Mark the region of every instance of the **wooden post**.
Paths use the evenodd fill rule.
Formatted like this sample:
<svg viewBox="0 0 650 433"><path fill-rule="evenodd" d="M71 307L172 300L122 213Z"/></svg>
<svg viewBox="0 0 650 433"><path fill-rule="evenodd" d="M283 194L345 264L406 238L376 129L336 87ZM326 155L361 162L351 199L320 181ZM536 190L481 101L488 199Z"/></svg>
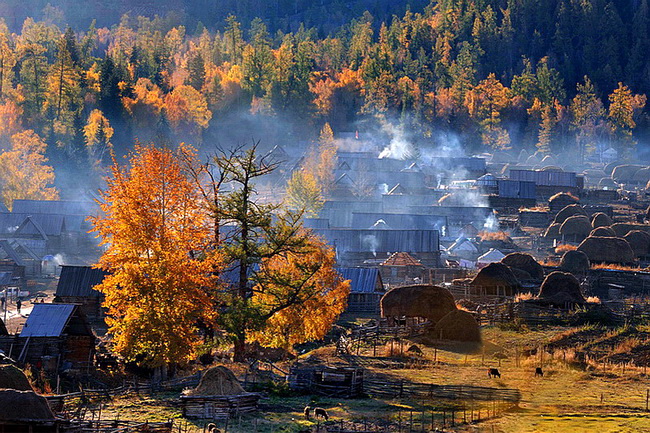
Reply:
<svg viewBox="0 0 650 433"><path fill-rule="evenodd" d="M648 411L649 407L650 394L650 390L649 388L646 392L646 411Z"/></svg>

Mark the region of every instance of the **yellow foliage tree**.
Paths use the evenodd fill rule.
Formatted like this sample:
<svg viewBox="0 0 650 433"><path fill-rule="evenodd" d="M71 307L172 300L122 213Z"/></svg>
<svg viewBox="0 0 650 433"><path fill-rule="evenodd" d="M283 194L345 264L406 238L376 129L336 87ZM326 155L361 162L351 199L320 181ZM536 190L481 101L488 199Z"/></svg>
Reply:
<svg viewBox="0 0 650 433"><path fill-rule="evenodd" d="M212 113L208 108L207 102L204 96L198 91L192 87L187 85L177 86L170 94L165 97L166 111L167 117L172 127L178 132L185 130L190 133L197 134L203 129L207 128L212 117Z"/></svg>
<svg viewBox="0 0 650 433"><path fill-rule="evenodd" d="M285 255L278 255L262 262L261 269L257 276L257 283L253 288L252 304L261 314L264 321L263 327L252 334L251 338L266 346L290 349L294 344L323 338L330 329L332 324L345 309L349 292L349 280L343 280L335 269L335 252L321 240L312 235L307 244L297 251L293 251Z"/></svg>
<svg viewBox="0 0 650 433"><path fill-rule="evenodd" d="M58 192L53 185L55 177L53 167L46 165L48 160L44 155L46 148L46 144L32 129L14 134L11 138L11 149L0 154L0 197L3 203L11 210L14 199L32 199L51 200L58 199Z"/></svg>
<svg viewBox="0 0 650 433"><path fill-rule="evenodd" d="M195 185L187 176L177 155L171 149L160 149L150 146L136 146L128 167L112 166L107 189L102 195L101 207L104 214L93 219L93 223L107 248L98 265L110 273L97 288L106 296L104 305L108 310L107 322L114 346L114 350L128 361L136 361L154 368L189 361L195 354L195 350L200 341L197 323L211 324L214 320L216 284L213 277L219 269L216 253L208 251L205 257L199 257L210 239L210 224Z"/></svg>

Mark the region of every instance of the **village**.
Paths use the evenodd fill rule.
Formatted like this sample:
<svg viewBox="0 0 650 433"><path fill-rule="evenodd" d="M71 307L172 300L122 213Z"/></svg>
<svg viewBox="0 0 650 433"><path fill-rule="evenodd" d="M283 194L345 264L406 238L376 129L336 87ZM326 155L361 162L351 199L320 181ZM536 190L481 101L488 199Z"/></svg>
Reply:
<svg viewBox="0 0 650 433"><path fill-rule="evenodd" d="M345 311L323 340L296 345L291 351L250 344L245 362L234 362L227 346L211 348L167 378L122 360L112 352L102 293L94 289L108 274L96 266L103 251L88 219L102 211L92 197L80 201L14 200L12 211L0 209L0 276L2 299L0 342L0 432L276 432L353 432L505 431L587 431L596 420L618 426L616 431L639 431L650 424L650 383L646 370L650 362L650 209L646 189L650 184L650 167L619 163L612 148L601 153L600 158L573 169L554 157L502 152L472 156L429 155L397 158L359 132L337 137L334 182L318 215L304 217L302 223L334 249L337 273L351 285ZM277 162L277 169L261 182L260 196L282 186L305 157L277 145L266 156Z"/></svg>

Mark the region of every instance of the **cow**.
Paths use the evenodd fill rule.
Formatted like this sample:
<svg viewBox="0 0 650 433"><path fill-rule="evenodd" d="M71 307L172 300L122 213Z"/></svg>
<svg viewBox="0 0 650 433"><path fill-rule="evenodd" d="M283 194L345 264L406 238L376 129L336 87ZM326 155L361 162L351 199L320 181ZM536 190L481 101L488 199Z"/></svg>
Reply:
<svg viewBox="0 0 650 433"><path fill-rule="evenodd" d="M207 433L221 433L221 430L218 429L214 423L209 423L206 428L207 429Z"/></svg>
<svg viewBox="0 0 650 433"><path fill-rule="evenodd" d="M309 405L305 406L305 407L303 412L306 419L306 420L310 420L310 414L312 409Z"/></svg>
<svg viewBox="0 0 650 433"><path fill-rule="evenodd" d="M325 409L318 407L317 407L313 409L315 418L319 418L320 417L325 419L325 421L329 421L329 417L327 412Z"/></svg>
<svg viewBox="0 0 650 433"><path fill-rule="evenodd" d="M496 368L489 368L488 371L488 377L492 378L493 377L501 377L499 370Z"/></svg>
<svg viewBox="0 0 650 433"><path fill-rule="evenodd" d="M536 377L538 376L543 377L544 375L544 373L541 367L536 367L535 376Z"/></svg>

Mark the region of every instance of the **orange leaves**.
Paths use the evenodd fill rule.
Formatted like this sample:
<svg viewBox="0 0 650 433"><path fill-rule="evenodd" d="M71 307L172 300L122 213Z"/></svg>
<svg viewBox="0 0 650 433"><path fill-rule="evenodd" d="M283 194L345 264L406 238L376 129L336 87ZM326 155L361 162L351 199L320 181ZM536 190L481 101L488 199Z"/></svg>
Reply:
<svg viewBox="0 0 650 433"><path fill-rule="evenodd" d="M144 355L146 364L156 367L166 364L187 361L193 356L197 340L197 322L212 323L214 316L214 273L220 266L217 253L204 251L211 234L202 203L193 183L185 175L178 157L169 149L158 149L152 146L136 146L128 167L113 165L107 191L102 194L104 215L93 219L93 223L107 247L99 265L112 273L98 288L106 295L105 305L108 309L110 331L114 338L115 350L130 361Z"/></svg>
<svg viewBox="0 0 650 433"><path fill-rule="evenodd" d="M4 152L0 155L0 198L10 210L14 199L38 199L49 200L58 198L58 191L52 185L55 179L53 168L46 165L47 159L44 155L46 148L46 144L33 130L27 130L23 132L14 134L11 138L11 150Z"/></svg>
<svg viewBox="0 0 650 433"><path fill-rule="evenodd" d="M183 85L176 88L169 94L165 98L166 110L167 116L173 128L179 131L186 129L191 133L198 134L201 129L206 129L212 116L212 112L208 108L206 99L203 95L191 86Z"/></svg>

